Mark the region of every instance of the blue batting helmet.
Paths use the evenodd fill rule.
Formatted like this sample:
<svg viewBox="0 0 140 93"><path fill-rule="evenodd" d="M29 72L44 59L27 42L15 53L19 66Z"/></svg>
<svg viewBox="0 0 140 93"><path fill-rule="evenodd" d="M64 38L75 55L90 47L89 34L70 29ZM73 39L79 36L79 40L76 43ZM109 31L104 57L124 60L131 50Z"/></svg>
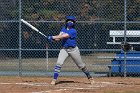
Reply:
<svg viewBox="0 0 140 93"><path fill-rule="evenodd" d="M66 22L67 20L71 20L75 22L76 20L77 19L73 16L67 16L66 18Z"/></svg>

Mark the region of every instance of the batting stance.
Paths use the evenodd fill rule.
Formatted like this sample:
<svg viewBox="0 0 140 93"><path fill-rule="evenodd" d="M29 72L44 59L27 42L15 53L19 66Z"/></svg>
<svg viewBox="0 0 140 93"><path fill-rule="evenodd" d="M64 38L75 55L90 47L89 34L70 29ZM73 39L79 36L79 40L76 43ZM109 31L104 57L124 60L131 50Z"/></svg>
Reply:
<svg viewBox="0 0 140 93"><path fill-rule="evenodd" d="M51 84L54 85L56 84L56 81L59 75L60 71L61 68L64 62L68 56L70 56L78 67L83 71L91 83L92 85L94 82L94 81L86 67L81 58L79 48L77 46L77 42L76 40L77 36L77 32L75 28L74 28L76 20L77 19L73 16L67 16L66 21L66 26L62 28L59 35L52 36L48 36L48 41L50 41L50 42L62 40L62 49L60 51L57 62L55 67L53 80L52 80Z"/></svg>

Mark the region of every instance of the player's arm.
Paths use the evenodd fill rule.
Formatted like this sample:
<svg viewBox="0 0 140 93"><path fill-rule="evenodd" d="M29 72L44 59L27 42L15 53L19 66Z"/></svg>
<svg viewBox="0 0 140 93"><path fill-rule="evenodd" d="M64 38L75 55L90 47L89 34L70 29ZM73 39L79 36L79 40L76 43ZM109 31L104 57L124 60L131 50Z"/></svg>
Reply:
<svg viewBox="0 0 140 93"><path fill-rule="evenodd" d="M52 36L48 36L48 41L50 42L54 42L52 41L56 42L54 41L59 41L64 38L69 38L70 37L69 34L61 32L60 33L59 35Z"/></svg>
<svg viewBox="0 0 140 93"><path fill-rule="evenodd" d="M60 40L64 38L69 38L69 34L65 33L66 34L62 33L58 34L60 35L53 36L51 37L55 40Z"/></svg>
<svg viewBox="0 0 140 93"><path fill-rule="evenodd" d="M60 39L55 39L53 38L54 41L60 41ZM58 36L64 34L61 32L60 31L59 35L55 35ZM52 37L53 37L53 36L52 35Z"/></svg>

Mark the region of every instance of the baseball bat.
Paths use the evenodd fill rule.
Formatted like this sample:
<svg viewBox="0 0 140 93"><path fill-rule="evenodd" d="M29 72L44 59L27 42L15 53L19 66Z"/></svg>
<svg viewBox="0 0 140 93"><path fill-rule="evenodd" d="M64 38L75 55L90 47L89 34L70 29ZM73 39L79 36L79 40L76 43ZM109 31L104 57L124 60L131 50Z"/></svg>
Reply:
<svg viewBox="0 0 140 93"><path fill-rule="evenodd" d="M22 22L28 26L35 31L47 38L47 36L41 32L35 27L26 21L22 19L21 18L21 22Z"/></svg>

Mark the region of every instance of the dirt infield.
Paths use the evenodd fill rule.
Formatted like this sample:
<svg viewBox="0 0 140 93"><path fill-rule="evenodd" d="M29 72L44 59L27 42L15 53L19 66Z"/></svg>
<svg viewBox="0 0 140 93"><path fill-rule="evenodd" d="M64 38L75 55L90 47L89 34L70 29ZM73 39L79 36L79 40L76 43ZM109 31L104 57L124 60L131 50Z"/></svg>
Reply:
<svg viewBox="0 0 140 93"><path fill-rule="evenodd" d="M89 81L84 77L60 77L57 83L58 84L54 86L50 85L51 79L53 78L49 77L13 77L3 76L1 77L0 78L0 93L140 93L140 78L128 78L114 77L110 78L104 77L95 77L95 79L96 83L94 85L90 85Z"/></svg>

